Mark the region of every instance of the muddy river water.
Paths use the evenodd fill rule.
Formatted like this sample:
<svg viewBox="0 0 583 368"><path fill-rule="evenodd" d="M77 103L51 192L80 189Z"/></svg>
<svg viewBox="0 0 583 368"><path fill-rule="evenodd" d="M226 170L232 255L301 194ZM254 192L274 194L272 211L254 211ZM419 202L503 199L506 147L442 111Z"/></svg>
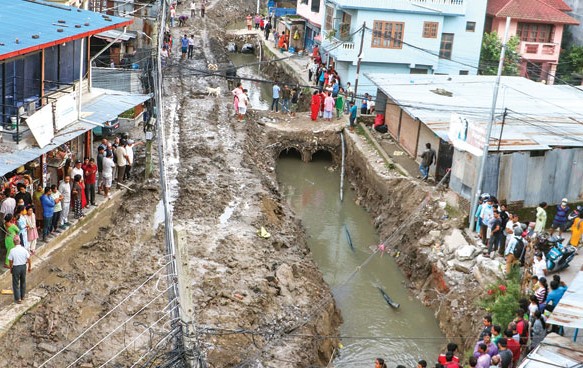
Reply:
<svg viewBox="0 0 583 368"><path fill-rule="evenodd" d="M403 364L408 367L414 367L419 359L424 359L430 363L435 361L441 347L446 343L431 310L424 306L408 292L404 284L406 280L389 254L376 254L366 263L374 248L380 241L369 214L355 203L355 193L345 188L343 203L339 198L339 169L332 170L329 158L317 158L308 164L289 154L280 158L277 167L277 177L287 202L301 220L308 233L308 244L315 260L332 290L337 304L341 311L344 321L340 329L342 346L334 363L335 367L374 366L374 357L382 357L392 366ZM394 309L386 303L377 287L382 287L395 302L400 303L400 308ZM346 230L347 228L353 245L351 250ZM360 266L360 270L350 277Z"/></svg>

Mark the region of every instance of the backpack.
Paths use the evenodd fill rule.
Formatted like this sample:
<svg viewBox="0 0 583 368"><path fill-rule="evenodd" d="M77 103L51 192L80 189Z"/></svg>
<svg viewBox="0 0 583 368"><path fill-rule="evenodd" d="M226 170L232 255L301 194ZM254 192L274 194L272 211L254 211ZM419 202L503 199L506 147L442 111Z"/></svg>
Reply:
<svg viewBox="0 0 583 368"><path fill-rule="evenodd" d="M523 265L524 261L525 248L524 244L524 240L520 237L514 236L517 241L517 245L516 243L513 253L513 254L516 259L520 261L521 265Z"/></svg>

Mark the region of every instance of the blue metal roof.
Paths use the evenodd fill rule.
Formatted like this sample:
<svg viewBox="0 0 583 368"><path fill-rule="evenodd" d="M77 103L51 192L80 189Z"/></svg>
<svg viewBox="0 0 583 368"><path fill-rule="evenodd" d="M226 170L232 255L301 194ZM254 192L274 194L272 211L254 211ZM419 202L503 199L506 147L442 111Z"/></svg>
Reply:
<svg viewBox="0 0 583 368"><path fill-rule="evenodd" d="M63 5L37 0L1 0L0 6L0 60L6 59L58 44L90 36L101 32L131 24L134 19L116 17Z"/></svg>

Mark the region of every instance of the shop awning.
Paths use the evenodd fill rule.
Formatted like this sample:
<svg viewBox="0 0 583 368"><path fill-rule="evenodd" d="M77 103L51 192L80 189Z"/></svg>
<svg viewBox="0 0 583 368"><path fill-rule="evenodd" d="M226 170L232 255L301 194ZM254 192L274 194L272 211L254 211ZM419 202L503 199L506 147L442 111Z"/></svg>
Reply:
<svg viewBox="0 0 583 368"><path fill-rule="evenodd" d="M95 127L96 125L80 121L77 121L58 132L54 137L50 143L42 148L38 147L30 147L21 150L17 150L13 152L0 154L0 175L4 175L29 162L36 159L43 154L50 151Z"/></svg>
<svg viewBox="0 0 583 368"><path fill-rule="evenodd" d="M43 154L50 151L96 127L96 125L104 123L113 119L122 113L138 105L151 98L151 95L137 94L106 90L93 89L92 98L82 105L82 119L74 122L57 132L49 144L41 148L37 146L32 146L34 139L31 135L24 140L29 144L29 148L15 149L11 152L2 152L0 149L0 175L3 175L37 158Z"/></svg>
<svg viewBox="0 0 583 368"><path fill-rule="evenodd" d="M101 94L86 103L83 104L81 109L82 113L81 114L83 119L100 124L114 119L120 114L146 101L152 97L152 95L138 94L134 94L126 92L109 90L95 89L95 88L91 90Z"/></svg>
<svg viewBox="0 0 583 368"><path fill-rule="evenodd" d="M117 42L127 41L131 39L136 38L137 34L134 32L128 31L124 33L123 31L115 30L109 30L94 35L94 38L95 37L106 40L110 42L117 39L116 43Z"/></svg>

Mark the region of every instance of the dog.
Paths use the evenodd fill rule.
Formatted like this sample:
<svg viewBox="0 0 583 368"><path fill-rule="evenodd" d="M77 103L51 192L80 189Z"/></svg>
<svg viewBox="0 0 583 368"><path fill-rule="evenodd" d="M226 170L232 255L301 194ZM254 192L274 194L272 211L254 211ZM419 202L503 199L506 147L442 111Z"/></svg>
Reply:
<svg viewBox="0 0 583 368"><path fill-rule="evenodd" d="M219 87L214 88L210 87L207 87L207 95L209 96L213 95L215 97L219 97L221 94L221 88Z"/></svg>
<svg viewBox="0 0 583 368"><path fill-rule="evenodd" d="M218 69L218 65L216 64L209 63L208 66L208 70L213 71L217 71Z"/></svg>

